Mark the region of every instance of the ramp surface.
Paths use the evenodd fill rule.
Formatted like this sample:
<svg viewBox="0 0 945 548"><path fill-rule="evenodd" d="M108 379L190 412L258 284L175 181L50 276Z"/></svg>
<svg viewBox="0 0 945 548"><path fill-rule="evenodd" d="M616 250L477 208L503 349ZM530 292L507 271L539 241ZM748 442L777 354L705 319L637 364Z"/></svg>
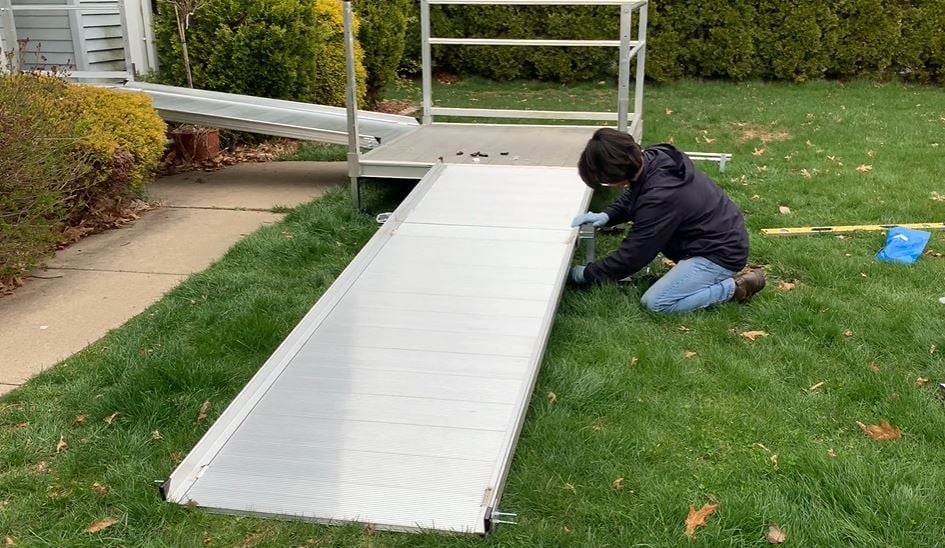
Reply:
<svg viewBox="0 0 945 548"><path fill-rule="evenodd" d="M391 530L431 529L469 533L486 533L499 499L570 263L577 232L568 225L573 216L586 210L590 195L573 168L457 165L436 165L315 305L185 459L163 487L168 500L223 512L292 517L324 522L360 522Z"/></svg>
<svg viewBox="0 0 945 548"><path fill-rule="evenodd" d="M165 120L298 139L340 144L347 144L348 127L346 110L342 108L298 102L138 82L129 82L122 88L145 93L151 97L154 107ZM359 110L359 130L362 144L370 148L419 128L418 122L410 117Z"/></svg>

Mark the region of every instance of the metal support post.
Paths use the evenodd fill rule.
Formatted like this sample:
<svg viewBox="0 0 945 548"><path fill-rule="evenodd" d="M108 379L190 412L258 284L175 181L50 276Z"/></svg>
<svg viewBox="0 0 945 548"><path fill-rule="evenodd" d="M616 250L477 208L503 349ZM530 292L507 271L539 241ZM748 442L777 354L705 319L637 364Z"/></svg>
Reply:
<svg viewBox="0 0 945 548"><path fill-rule="evenodd" d="M596 259L596 229L591 224L582 225L579 229L579 240L585 245L586 255L586 264L593 263Z"/></svg>
<svg viewBox="0 0 945 548"><path fill-rule="evenodd" d="M640 45L640 48L637 54L636 79L634 93L634 111L635 113L633 126L636 140L640 140L642 136L643 110L643 94L645 75L645 64L648 16L648 4L644 3L639 9L638 22L638 33L637 40Z"/></svg>
<svg viewBox="0 0 945 548"><path fill-rule="evenodd" d="M128 75L128 81L135 81L136 71L132 55L130 44L129 29L126 11L125 0L117 0L117 7L119 14L122 36L122 41L123 53L125 64L125 68Z"/></svg>
<svg viewBox="0 0 945 548"><path fill-rule="evenodd" d="M618 81L618 103L617 107L618 119L618 131L627 132L628 126L629 93L630 71L629 67L630 61L632 8L631 4L622 4L620 18L620 35Z"/></svg>
<svg viewBox="0 0 945 548"><path fill-rule="evenodd" d="M431 35L430 8L428 0L421 0L420 4L421 14L421 47L422 81L422 124L431 124L433 120L432 113L432 60L430 39Z"/></svg>
<svg viewBox="0 0 945 548"><path fill-rule="evenodd" d="M353 30L353 16L351 0L343 0L343 18L345 41L345 50L347 70L347 88L346 93L348 132L348 152L347 157L353 207L357 210L361 209L359 184L360 156L359 129L358 124L357 81L355 67L355 52Z"/></svg>

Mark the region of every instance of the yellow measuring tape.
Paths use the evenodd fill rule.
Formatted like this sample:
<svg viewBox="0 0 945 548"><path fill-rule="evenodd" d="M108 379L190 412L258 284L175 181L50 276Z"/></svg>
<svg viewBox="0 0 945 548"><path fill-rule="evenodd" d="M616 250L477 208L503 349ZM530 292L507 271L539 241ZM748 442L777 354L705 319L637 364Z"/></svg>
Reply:
<svg viewBox="0 0 945 548"><path fill-rule="evenodd" d="M842 234L858 232L871 232L884 231L899 226L914 229L937 230L945 230L945 223L917 223L913 224L864 225L835 226L813 227L779 228L774 228L762 229L762 234L768 236L786 236L820 234L825 233L838 234Z"/></svg>

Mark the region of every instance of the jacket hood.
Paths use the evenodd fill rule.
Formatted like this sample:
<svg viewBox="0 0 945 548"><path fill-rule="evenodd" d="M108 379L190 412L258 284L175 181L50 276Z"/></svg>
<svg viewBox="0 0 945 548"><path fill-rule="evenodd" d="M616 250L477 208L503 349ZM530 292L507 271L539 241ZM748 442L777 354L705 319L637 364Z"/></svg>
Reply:
<svg viewBox="0 0 945 548"><path fill-rule="evenodd" d="M691 183L694 177L695 169L690 159L671 144L660 144L648 147L644 151L644 161L645 171L641 187L659 187L670 188L682 186Z"/></svg>

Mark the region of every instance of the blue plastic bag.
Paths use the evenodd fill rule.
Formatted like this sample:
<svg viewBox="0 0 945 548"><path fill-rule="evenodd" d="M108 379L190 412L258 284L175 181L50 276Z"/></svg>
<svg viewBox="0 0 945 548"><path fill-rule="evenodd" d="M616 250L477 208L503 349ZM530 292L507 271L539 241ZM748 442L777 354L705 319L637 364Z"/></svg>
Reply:
<svg viewBox="0 0 945 548"><path fill-rule="evenodd" d="M913 264L922 254L931 236L930 232L915 230L903 227L893 227L888 232L885 246L875 258L880 261L895 262Z"/></svg>

